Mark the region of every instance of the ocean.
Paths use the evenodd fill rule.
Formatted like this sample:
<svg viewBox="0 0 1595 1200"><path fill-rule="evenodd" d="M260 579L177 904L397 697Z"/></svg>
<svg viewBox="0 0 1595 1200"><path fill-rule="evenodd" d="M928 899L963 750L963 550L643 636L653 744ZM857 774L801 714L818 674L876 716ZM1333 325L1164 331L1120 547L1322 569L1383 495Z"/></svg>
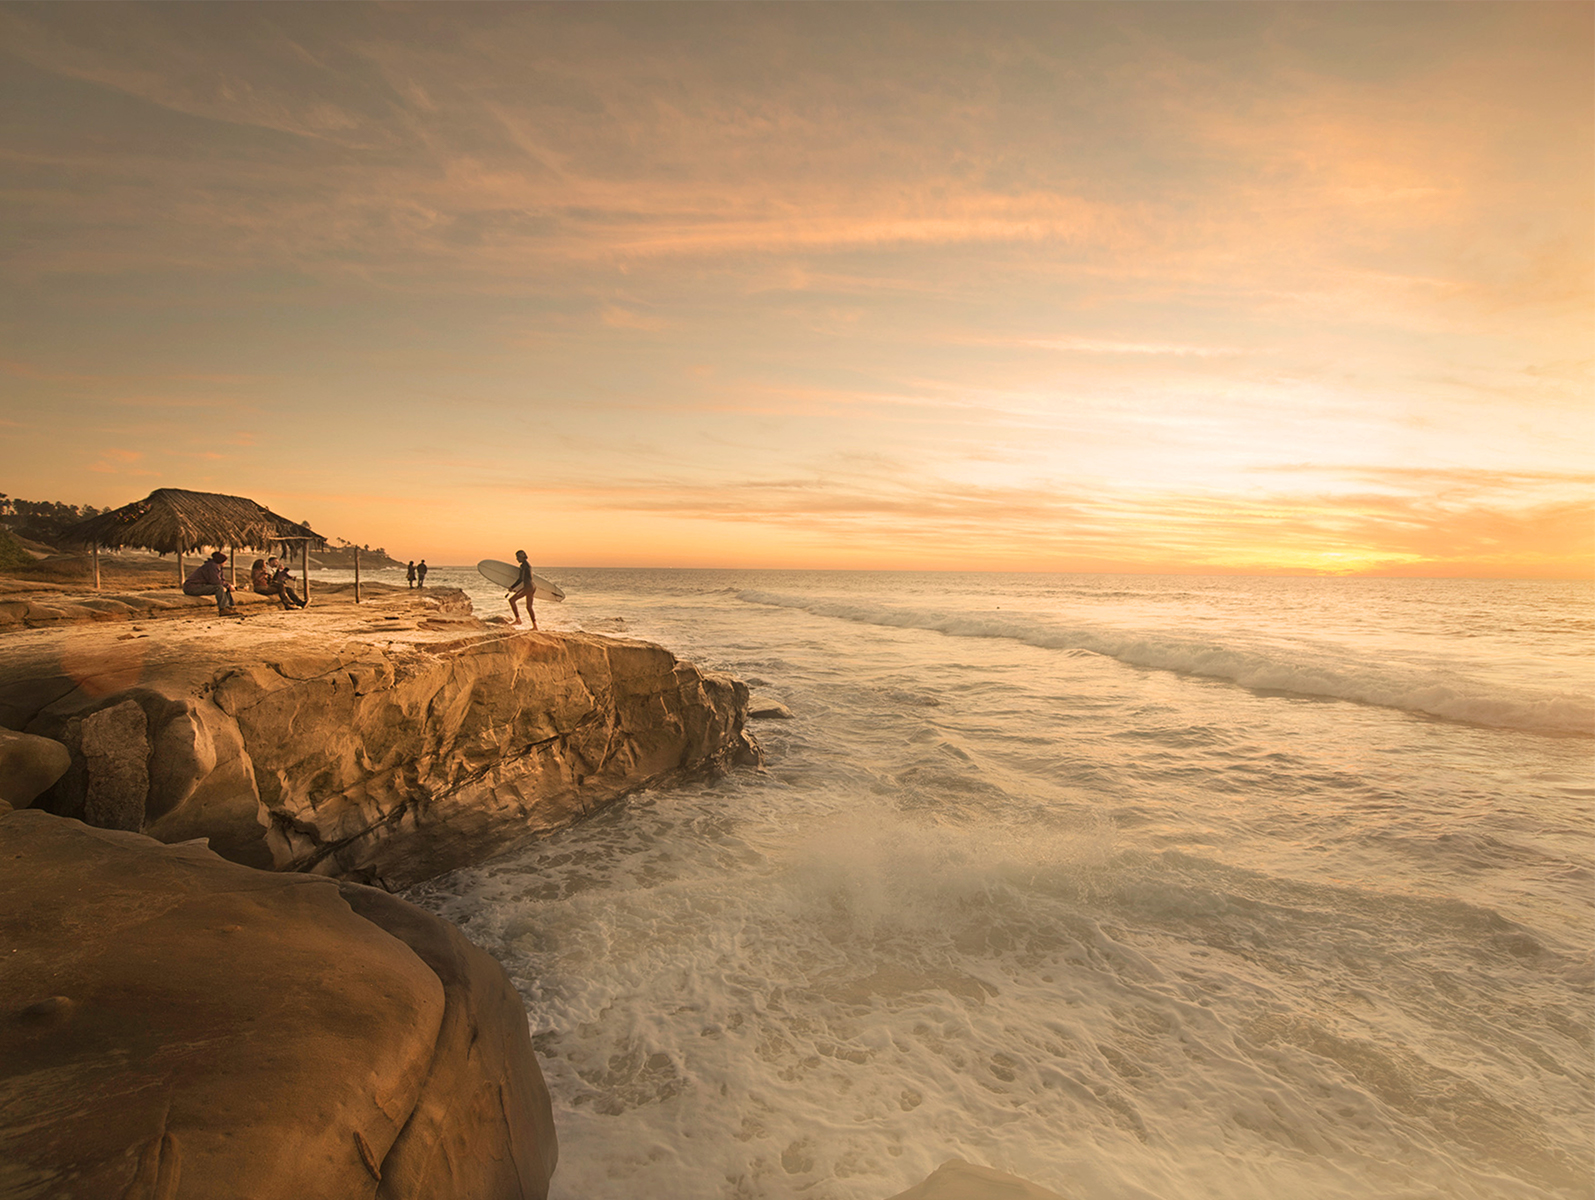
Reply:
<svg viewBox="0 0 1595 1200"><path fill-rule="evenodd" d="M413 888L409 898L454 921L505 965L525 999L562 1143L554 1200L763 1198L886 1200L954 1157L1011 1172L1075 1200L1595 1197L1595 846L1595 589L1588 582L542 569L570 594L565 605L538 605L543 626L639 637L750 683L756 707L784 704L792 717L753 722L767 766L639 794L520 852ZM439 568L430 581L469 589L480 616L506 612L501 593L467 570Z"/></svg>

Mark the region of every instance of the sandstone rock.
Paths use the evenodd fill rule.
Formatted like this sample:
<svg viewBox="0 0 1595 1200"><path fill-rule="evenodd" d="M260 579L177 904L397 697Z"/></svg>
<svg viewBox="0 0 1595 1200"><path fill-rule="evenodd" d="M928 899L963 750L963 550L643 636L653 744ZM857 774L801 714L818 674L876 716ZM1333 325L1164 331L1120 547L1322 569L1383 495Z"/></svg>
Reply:
<svg viewBox="0 0 1595 1200"><path fill-rule="evenodd" d="M790 720L795 716L788 707L778 702L769 702L759 707L751 709L748 715L751 720L768 719Z"/></svg>
<svg viewBox="0 0 1595 1200"><path fill-rule="evenodd" d="M378 1197L543 1197L557 1161L557 1143L549 1095L534 1056L523 1003L500 965L447 922L377 889L343 882L339 889L353 910L405 943L438 977L444 987L445 1007L430 1068L413 1111L381 1166L383 1184Z"/></svg>
<svg viewBox="0 0 1595 1200"><path fill-rule="evenodd" d="M1016 1176L952 1158L919 1184L890 1198L890 1200L1066 1200L1061 1195L1030 1183Z"/></svg>
<svg viewBox="0 0 1595 1200"><path fill-rule="evenodd" d="M84 821L97 827L137 832L143 826L149 786L149 755L148 724L144 709L132 699L90 713L81 723L80 744L86 764L87 786L84 801Z"/></svg>
<svg viewBox="0 0 1595 1200"><path fill-rule="evenodd" d="M127 642L111 630L34 631L0 638L0 722L58 740L72 751L72 767L35 805L92 824L137 830L171 843L203 836L223 856L250 865L328 874L395 890L496 853L526 837L566 825L632 790L685 774L759 762L758 746L745 731L748 694L741 682L699 671L656 645L589 634L493 630L463 615L464 595L430 594L424 601L404 598L314 614L278 613L218 632L214 622L151 622L149 636ZM395 628L420 612L425 628Z"/></svg>
<svg viewBox="0 0 1595 1200"><path fill-rule="evenodd" d="M197 846L166 846L136 834L99 830L35 810L0 815L0 941L9 950L0 977L0 1194L11 1200L248 1196L255 1200L351 1200L424 1196L436 1200L544 1198L557 1155L547 1093L533 1056L523 1008L501 968L444 922L381 892L304 876L268 874L227 862Z"/></svg>
<svg viewBox="0 0 1595 1200"><path fill-rule="evenodd" d="M0 804L18 808L27 806L62 777L71 765L71 755L68 748L55 740L13 732L0 727Z"/></svg>

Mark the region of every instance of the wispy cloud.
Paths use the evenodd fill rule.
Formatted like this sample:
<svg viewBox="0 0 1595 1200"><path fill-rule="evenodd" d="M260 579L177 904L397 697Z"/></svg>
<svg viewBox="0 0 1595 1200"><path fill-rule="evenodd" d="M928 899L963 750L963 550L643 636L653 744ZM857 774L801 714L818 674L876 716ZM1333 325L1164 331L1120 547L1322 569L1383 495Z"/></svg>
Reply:
<svg viewBox="0 0 1595 1200"><path fill-rule="evenodd" d="M1074 562L1370 564L1516 554L1566 561L1587 544L1573 516L1587 482L1594 185L1589 6L1203 6L1199 20L1165 5L890 6L13 6L0 8L0 51L31 98L0 121L7 283L33 299L0 337L9 418L28 418L3 466L76 476L82 428L179 470L261 438L226 469L246 471L308 422L318 442L296 467L313 487L327 446L359 445L335 465L383 492L393 462L414 470L418 510L479 471L484 446L560 458L537 473L568 512L652 520L800 540L815 550L1054 556ZM72 410L72 432L33 417Z"/></svg>
<svg viewBox="0 0 1595 1200"><path fill-rule="evenodd" d="M549 504L747 527L874 547L888 558L910 547L945 564L972 556L1013 567L1072 569L1113 562L1137 570L1191 569L1357 573L1426 568L1443 573L1582 575L1595 572L1595 506L1588 501L1541 502L1524 493L1458 505L1451 496L1293 491L1231 496L1207 491L1135 491L1056 485L1036 487L969 486L919 479L906 464L877 465L871 474L737 480L709 485L687 479L609 480L601 488L575 479L503 486L537 495Z"/></svg>

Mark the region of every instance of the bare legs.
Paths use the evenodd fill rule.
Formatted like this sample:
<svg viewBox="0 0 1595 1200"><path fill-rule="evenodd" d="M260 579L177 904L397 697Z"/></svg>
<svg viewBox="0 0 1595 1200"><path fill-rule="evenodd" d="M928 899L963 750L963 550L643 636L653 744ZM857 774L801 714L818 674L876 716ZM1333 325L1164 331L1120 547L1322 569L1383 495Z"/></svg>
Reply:
<svg viewBox="0 0 1595 1200"><path fill-rule="evenodd" d="M527 615L530 620L532 629L537 629L535 614L533 604L534 586L510 593L508 600L517 624L520 624L520 615L517 605L518 600L524 598L527 606Z"/></svg>

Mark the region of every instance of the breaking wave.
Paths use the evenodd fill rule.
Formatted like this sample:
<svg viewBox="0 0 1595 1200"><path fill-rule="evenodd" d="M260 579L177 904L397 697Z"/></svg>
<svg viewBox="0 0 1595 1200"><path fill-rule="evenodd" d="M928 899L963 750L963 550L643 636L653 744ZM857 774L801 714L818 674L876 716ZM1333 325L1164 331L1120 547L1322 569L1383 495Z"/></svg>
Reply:
<svg viewBox="0 0 1595 1200"><path fill-rule="evenodd" d="M803 611L816 616L890 628L918 629L961 638L1005 639L1046 650L1097 654L1143 669L1163 670L1224 681L1255 690L1373 705L1471 725L1554 734L1595 735L1595 697L1567 693L1516 688L1454 670L1388 661L1358 661L1342 648L1326 643L1299 644L1284 642L1251 646L1225 645L1179 633L1136 631L1064 622L1035 614L1015 615L884 606L744 589L738 596L745 603Z"/></svg>

